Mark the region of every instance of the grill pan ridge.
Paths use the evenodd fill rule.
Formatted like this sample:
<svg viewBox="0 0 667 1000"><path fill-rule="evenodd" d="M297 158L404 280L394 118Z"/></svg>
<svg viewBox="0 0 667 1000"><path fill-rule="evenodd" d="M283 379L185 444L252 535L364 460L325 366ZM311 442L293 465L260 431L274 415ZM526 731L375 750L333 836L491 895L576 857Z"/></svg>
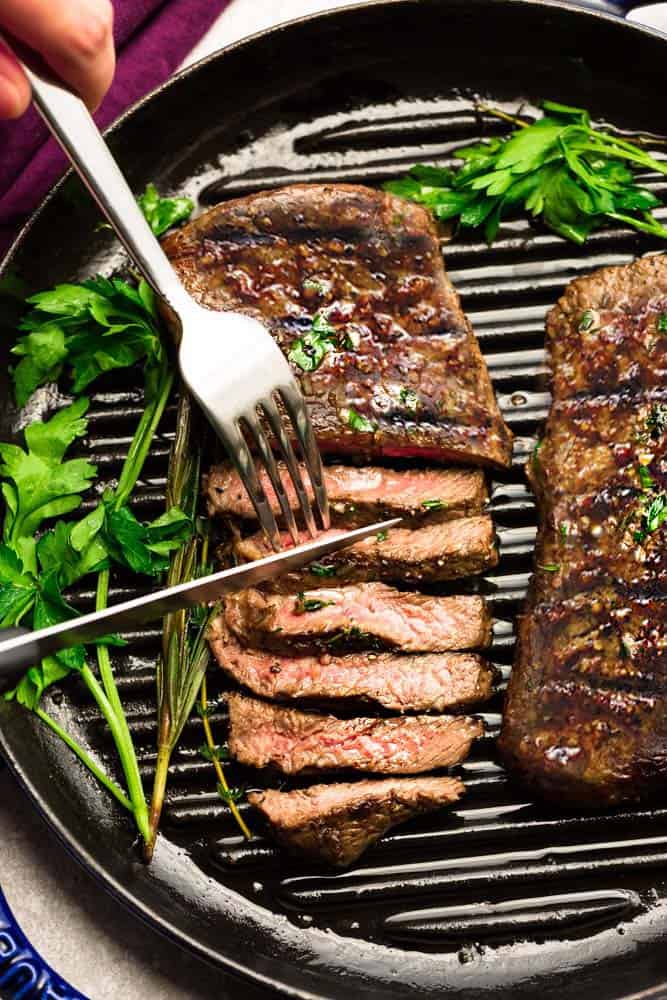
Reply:
<svg viewBox="0 0 667 1000"><path fill-rule="evenodd" d="M603 814L567 812L539 804L504 772L494 751L502 707L502 690L482 711L488 732L458 770L469 790L457 807L397 828L342 874L287 856L270 843L249 806L241 807L256 836L246 844L215 790L212 767L196 753L203 737L197 716L188 723L172 766L163 832L153 869L148 871L130 854L129 826L62 748L14 706L0 705L3 749L47 817L85 863L148 918L206 956L297 997L441 995L454 991L465 1000L491 992L496 996L619 997L667 978L667 965L657 944L667 925L664 878L667 855L667 808L626 808ZM320 19L275 32L274 56L262 38L233 50L165 89L154 105L182 126L188 104L211 85L230 85L251 61L324 46L328 31L340 41L341 64L333 75L306 66L278 79L272 100L251 92L246 115L230 110L224 126L204 132L198 111L189 127L193 146L169 161L165 138L151 151L139 132L157 119L149 104L115 130L111 141L137 187L150 178L196 195L202 207L225 198L292 181L342 179L375 184L402 173L414 161L448 163L456 146L506 130L496 119L477 110L476 93L507 110L533 112L540 96L582 104L581 79L591 76L586 63L555 91L522 75L522 57L515 58L503 84L476 66L474 88L461 92L453 81L466 78L453 62L437 86L413 56L403 64L362 65L352 32L390 22L414 34L408 15L423 14L424 27L445 11L465 37L472 7L489 20L522 7L524 42L546 16L557 36L574 17L585 35L597 19L537 3L471 3L467 4L402 2L343 12ZM505 688L513 657L514 623L531 571L537 512L523 472L550 404L543 349L544 314L571 278L660 248L648 239L620 229L597 233L582 250L564 243L552 234L516 220L505 224L491 249L472 236L442 242L445 262L481 345L505 418L516 437L513 469L490 477L491 505L500 540L501 564L489 575L449 587L484 592L495 616L492 654ZM46 251L63 239L60 224L73 212L85 236L93 232L94 212L72 178L55 194L21 244L11 264L35 286L119 264L118 250L98 232L54 263ZM155 760L154 668L160 633L157 626L132 634L129 650L115 656L119 684L148 790ZM127 377L113 377L91 399L89 433L82 450L109 482L117 476L142 404L137 386L128 387ZM104 759L111 749L103 721L75 683L68 682L66 695L51 694L49 709ZM173 403L166 415L135 500L138 516L152 517L163 508L167 458L176 415ZM609 84L627 129L648 129L646 106L631 115L638 84ZM230 765L230 779L249 788L277 779ZM601 86L586 99L594 113L611 118L612 99ZM118 577L109 599L115 602L134 594L132 581ZM224 736L224 706L210 717L217 738ZM46 391L35 401L36 412L59 400ZM648 176L646 184L664 197L667 182ZM212 674L211 700L224 690L222 677ZM612 45L621 29L600 19ZM86 608L93 594L81 589L73 603Z"/></svg>

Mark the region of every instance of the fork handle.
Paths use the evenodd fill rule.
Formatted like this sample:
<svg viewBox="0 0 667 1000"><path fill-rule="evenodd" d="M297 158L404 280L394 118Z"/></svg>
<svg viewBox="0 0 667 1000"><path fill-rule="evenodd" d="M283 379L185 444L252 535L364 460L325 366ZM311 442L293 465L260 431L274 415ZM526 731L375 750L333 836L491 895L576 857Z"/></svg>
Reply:
<svg viewBox="0 0 667 1000"><path fill-rule="evenodd" d="M34 103L49 129L68 157L139 270L155 291L171 308L172 313L178 313L178 304L187 294L181 285L159 243L143 215L127 182L92 117L81 99L62 85L49 79L21 61L22 68L30 81Z"/></svg>

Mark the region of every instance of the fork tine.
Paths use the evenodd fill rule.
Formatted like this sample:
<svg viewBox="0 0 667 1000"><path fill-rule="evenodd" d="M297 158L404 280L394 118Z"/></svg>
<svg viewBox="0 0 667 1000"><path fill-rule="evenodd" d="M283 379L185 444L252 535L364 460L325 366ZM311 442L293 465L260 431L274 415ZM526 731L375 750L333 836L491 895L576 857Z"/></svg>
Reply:
<svg viewBox="0 0 667 1000"><path fill-rule="evenodd" d="M296 382L293 381L289 384L281 386L279 390L288 413L293 423L310 478L323 528L328 531L330 524L330 514L321 459L311 422L305 403Z"/></svg>
<svg viewBox="0 0 667 1000"><path fill-rule="evenodd" d="M293 448L285 429L275 401L271 397L260 401L272 430L278 442L295 489L306 525L311 537L315 537L317 532L311 504L301 475Z"/></svg>
<svg viewBox="0 0 667 1000"><path fill-rule="evenodd" d="M267 439L256 413L247 413L243 418L252 434L279 503L293 541L296 546L300 543L299 533L292 508L284 487L278 467Z"/></svg>
<svg viewBox="0 0 667 1000"><path fill-rule="evenodd" d="M262 529L275 551L281 551L281 539L276 520L266 495L257 475L255 464L244 437L238 424L226 425L222 427L218 424L217 429L230 458L233 462L241 478L255 510Z"/></svg>

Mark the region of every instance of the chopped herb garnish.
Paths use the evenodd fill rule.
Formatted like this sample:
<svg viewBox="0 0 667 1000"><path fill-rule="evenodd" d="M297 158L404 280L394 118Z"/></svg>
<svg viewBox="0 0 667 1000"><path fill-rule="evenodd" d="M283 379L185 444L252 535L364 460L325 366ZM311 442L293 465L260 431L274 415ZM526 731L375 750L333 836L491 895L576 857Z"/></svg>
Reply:
<svg viewBox="0 0 667 1000"><path fill-rule="evenodd" d="M561 568L559 564L551 563L547 563L549 564L544 564L538 565L538 569L542 570L547 572L554 573L558 572Z"/></svg>
<svg viewBox="0 0 667 1000"><path fill-rule="evenodd" d="M419 399L416 392L412 388L402 387L399 396L401 404L405 406L410 411L414 412L418 409Z"/></svg>
<svg viewBox="0 0 667 1000"><path fill-rule="evenodd" d="M313 612L317 611L334 604L334 601L306 597L303 592L299 592L295 599L295 609L298 613Z"/></svg>
<svg viewBox="0 0 667 1000"><path fill-rule="evenodd" d="M657 328L658 332L663 333L667 333L667 313L661 313L658 318L657 323Z"/></svg>
<svg viewBox="0 0 667 1000"><path fill-rule="evenodd" d="M326 290L325 286L319 281L315 279L306 278L303 282L303 287L305 290L314 291L322 295Z"/></svg>
<svg viewBox="0 0 667 1000"><path fill-rule="evenodd" d="M377 648L381 645L376 638L369 633L363 631L357 626L346 626L325 641L323 645L334 645L347 640L356 640L363 641L372 647Z"/></svg>
<svg viewBox="0 0 667 1000"><path fill-rule="evenodd" d="M645 525L647 533L654 533L667 519L667 493L663 492L654 498L648 507L645 511Z"/></svg>
<svg viewBox="0 0 667 1000"><path fill-rule="evenodd" d="M667 162L656 159L638 145L592 126L588 112L548 101L543 103L543 117L531 123L486 106L479 110L514 123L518 128L505 138L495 137L455 151L464 164L456 170L426 165L415 165L406 177L384 185L389 191L425 205L439 221L457 220L461 228L484 228L488 243L495 241L503 218L522 212L535 218L541 217L548 228L578 244L583 244L592 232L611 222L624 224L667 240L667 229L651 213L663 203L654 193L640 186L635 172L650 170L666 175Z"/></svg>
<svg viewBox="0 0 667 1000"><path fill-rule="evenodd" d="M228 804L232 803L236 804L243 800L245 796L245 790L242 788L234 787L226 788L220 783L217 784L217 792L219 796L224 802Z"/></svg>
<svg viewBox="0 0 667 1000"><path fill-rule="evenodd" d="M311 330L302 337L295 340L288 354L289 360L300 367L304 372L310 372L319 368L327 354L331 352L336 347L338 336L337 330L331 325L322 313L318 313L313 319Z"/></svg>
<svg viewBox="0 0 667 1000"><path fill-rule="evenodd" d="M319 563L312 563L309 568L310 573L318 577L333 577L338 571L339 566L333 565L326 565Z"/></svg>
<svg viewBox="0 0 667 1000"><path fill-rule="evenodd" d="M448 504L444 501L440 499L434 499L430 500L422 501L421 505L423 509L430 511L435 511L445 509L447 508Z"/></svg>
<svg viewBox="0 0 667 1000"><path fill-rule="evenodd" d="M644 465L638 465L638 474L641 485L646 490L650 490L655 486L654 481L648 468Z"/></svg>
<svg viewBox="0 0 667 1000"><path fill-rule="evenodd" d="M569 532L569 522L561 522L559 526L559 532L562 539L567 539Z"/></svg>
<svg viewBox="0 0 667 1000"><path fill-rule="evenodd" d="M592 329L595 319L595 313L591 310L586 310L581 317L578 328L580 332L586 332Z"/></svg>
<svg viewBox="0 0 667 1000"><path fill-rule="evenodd" d="M372 433L377 429L376 424L366 417L360 414L351 407L347 407L347 421L349 426L355 430L362 432L367 432Z"/></svg>
<svg viewBox="0 0 667 1000"><path fill-rule="evenodd" d="M388 536L388 532L387 530L383 530L376 533L376 539L378 542L382 542L386 540Z"/></svg>

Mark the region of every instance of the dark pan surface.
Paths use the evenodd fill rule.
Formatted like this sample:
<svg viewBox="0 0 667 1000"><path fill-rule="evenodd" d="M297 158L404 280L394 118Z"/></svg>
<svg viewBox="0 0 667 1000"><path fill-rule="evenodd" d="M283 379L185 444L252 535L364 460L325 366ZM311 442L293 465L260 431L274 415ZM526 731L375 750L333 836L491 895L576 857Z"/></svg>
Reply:
<svg viewBox="0 0 667 1000"><path fill-rule="evenodd" d="M150 870L134 858L130 826L65 749L29 715L1 702L2 750L58 834L102 883L150 921L202 955L292 995L308 997L459 997L618 998L667 981L666 808L567 814L538 804L499 768L493 747L502 709L500 697L485 711L490 733L460 771L470 790L458 809L396 829L349 871L338 874L287 858L260 836L256 818L246 814L258 834L250 846L243 843L224 805L216 798L210 766L195 753L202 740L199 720L191 721L174 764L163 837ZM202 204L277 183L325 178L379 182L418 160L444 161L454 145L498 130L498 122L474 113L475 94L493 103L554 99L588 106L596 117L631 129L667 133L663 98L666 43L638 29L548 3L501 0L401 1L345 11L273 31L200 65L139 107L112 132L112 145L137 191L149 180L199 196ZM492 602L498 623L493 658L507 677L512 657L513 623L530 571L536 512L522 472L548 405L542 353L544 313L571 277L658 248L624 231L598 233L582 251L517 221L505 227L492 250L477 240L457 240L445 250L451 276L475 325L505 414L517 437L514 469L493 482L493 508L502 536L502 561L496 573L479 584ZM122 260L78 183L70 178L46 204L22 239L9 265L35 290L117 265ZM142 402L127 379L108 383L94 397L86 452L110 480L117 474ZM158 632L146 629L116 662L148 785L154 758L154 669ZM100 719L72 682L65 699L54 693L48 709L104 757L109 747ZM149 462L139 498L142 514L161 509L173 410ZM3 437L16 425L3 385ZM14 317L3 305L6 349ZM212 720L222 738L223 715ZM664 192L664 178L649 185ZM126 593L120 580L114 599Z"/></svg>

